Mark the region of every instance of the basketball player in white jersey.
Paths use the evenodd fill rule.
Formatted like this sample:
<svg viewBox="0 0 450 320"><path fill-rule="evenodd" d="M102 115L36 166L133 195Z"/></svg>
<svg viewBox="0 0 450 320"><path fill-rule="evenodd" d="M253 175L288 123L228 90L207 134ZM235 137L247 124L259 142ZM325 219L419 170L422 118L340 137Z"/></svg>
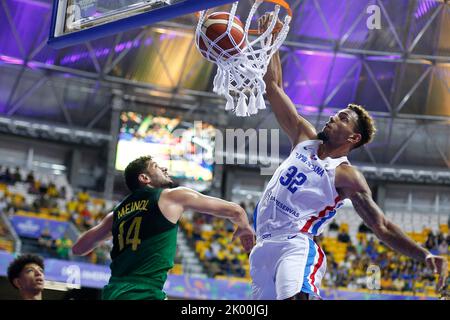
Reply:
<svg viewBox="0 0 450 320"><path fill-rule="evenodd" d="M277 120L292 142L292 150L289 156L276 171L267 186L255 210L254 217L254 225L257 237L257 242L250 255L250 260L253 295L255 299L286 299L305 300L313 298L320 298L319 286L326 270L326 258L322 249L313 241L313 237L319 235L332 219L344 199L350 199L356 211L359 215L381 241L396 251L419 261L423 261L436 273L440 274L438 289L443 287L447 274L447 262L445 258L433 255L410 239L400 228L387 219L372 198L371 191L363 175L346 159L350 151L371 141L376 130L372 118L362 106L350 105L330 118L320 133L304 118L299 115L293 103L283 90L282 70L278 52L271 59L265 79L267 96ZM271 17L265 15L260 20L260 27L264 30Z"/></svg>

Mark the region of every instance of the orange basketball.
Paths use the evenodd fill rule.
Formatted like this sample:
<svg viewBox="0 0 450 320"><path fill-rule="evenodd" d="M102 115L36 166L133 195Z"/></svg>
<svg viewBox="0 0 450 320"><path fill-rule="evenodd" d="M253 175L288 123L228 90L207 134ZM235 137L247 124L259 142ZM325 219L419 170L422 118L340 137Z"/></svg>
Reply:
<svg viewBox="0 0 450 320"><path fill-rule="evenodd" d="M196 36L196 40L203 56L208 59L216 61L222 51L227 51L222 57L226 59L239 53L239 49L244 49L246 45L245 39L244 26L242 22L236 17L234 17L233 24L229 33L227 33L227 30L230 18L230 14L226 12L217 12L209 15L202 24L202 31L211 42L217 41L214 46L208 41L204 41L202 37L198 34ZM210 52L209 50L210 55L206 54L212 45Z"/></svg>

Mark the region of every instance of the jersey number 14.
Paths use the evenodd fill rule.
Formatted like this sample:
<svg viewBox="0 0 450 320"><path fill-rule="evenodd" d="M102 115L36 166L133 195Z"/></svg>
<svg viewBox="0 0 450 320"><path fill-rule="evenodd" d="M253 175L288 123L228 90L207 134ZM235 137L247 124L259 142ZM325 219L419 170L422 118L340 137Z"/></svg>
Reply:
<svg viewBox="0 0 450 320"><path fill-rule="evenodd" d="M119 248L120 252L125 246L126 245L131 245L133 251L136 251L141 241L139 237L139 233L142 219L142 217L135 217L132 221L132 222L127 231L125 239L124 238L125 233L124 230L124 225L126 221L123 221L119 226L119 235L118 233Z"/></svg>

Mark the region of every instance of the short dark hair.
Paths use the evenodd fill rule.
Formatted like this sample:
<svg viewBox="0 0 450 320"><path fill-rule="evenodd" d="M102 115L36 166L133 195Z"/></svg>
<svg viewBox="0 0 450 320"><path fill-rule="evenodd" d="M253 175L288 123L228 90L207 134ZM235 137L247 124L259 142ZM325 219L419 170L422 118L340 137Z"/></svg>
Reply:
<svg viewBox="0 0 450 320"><path fill-rule="evenodd" d="M359 105L353 104L349 104L346 108L353 111L357 114L358 118L356 129L359 134L361 134L361 140L355 145L354 149L359 147L372 141L375 134L377 130L373 119L365 108Z"/></svg>
<svg viewBox="0 0 450 320"><path fill-rule="evenodd" d="M15 259L9 264L7 272L8 278L10 282L14 287L18 289L16 285L15 285L13 281L20 276L20 274L25 266L26 265L31 263L35 263L43 269L44 269L44 263L43 259L39 256L34 254L25 254L21 255Z"/></svg>
<svg viewBox="0 0 450 320"><path fill-rule="evenodd" d="M129 163L124 172L124 176L125 180L127 186L130 191L133 191L139 188L140 186L138 179L139 174L140 174L146 171L148 166L148 162L152 160L152 156L143 156L141 157L136 159Z"/></svg>

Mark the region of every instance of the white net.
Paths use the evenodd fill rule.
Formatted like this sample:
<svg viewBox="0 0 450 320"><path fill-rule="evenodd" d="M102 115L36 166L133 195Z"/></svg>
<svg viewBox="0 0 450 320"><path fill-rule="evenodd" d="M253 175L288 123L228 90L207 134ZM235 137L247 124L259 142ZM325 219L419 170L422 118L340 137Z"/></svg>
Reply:
<svg viewBox="0 0 450 320"><path fill-rule="evenodd" d="M207 37L202 27L207 15L207 11L201 11L196 31L196 44L198 49L208 60L217 64L218 68L214 81L214 92L225 97L227 101L225 110L233 111L237 116L248 116L257 114L259 109L266 109L265 102L263 97L266 87L263 79L272 55L277 51L284 41L289 31L290 15L285 15L283 26L274 40L273 32L280 13L280 6L276 5L268 27L263 33L250 40L249 36L250 25L257 9L265 0L256 0L246 20L244 35L245 46L240 43L236 43L233 37L228 36L231 30L238 5L238 2L233 3L229 18L227 32L213 40ZM233 48L224 50L218 44L226 36L233 44ZM199 43L200 38L206 44L203 50Z"/></svg>

